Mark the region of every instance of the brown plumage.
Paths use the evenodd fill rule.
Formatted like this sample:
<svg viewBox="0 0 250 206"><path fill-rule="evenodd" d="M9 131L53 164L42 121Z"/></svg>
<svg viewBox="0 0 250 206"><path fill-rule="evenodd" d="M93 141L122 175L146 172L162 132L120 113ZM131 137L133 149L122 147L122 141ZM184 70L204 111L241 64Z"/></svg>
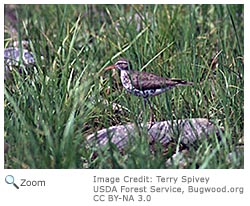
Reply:
<svg viewBox="0 0 250 206"><path fill-rule="evenodd" d="M145 106L147 102L148 102L151 112L150 119L151 127L154 120L153 109L148 98L150 96L154 96L162 93L169 89L170 89L177 86L183 86L194 85L192 84L194 83L183 80L177 79L172 79L161 77L151 73L145 72L136 71L132 69L132 66L130 62L124 59L121 59L115 63L115 65L110 66L105 69L106 70L115 69L119 69L121 72L120 76L123 86L128 92L133 94L137 96L142 96L144 99Z"/></svg>
<svg viewBox="0 0 250 206"><path fill-rule="evenodd" d="M119 69L121 72L121 78L123 85L129 92L133 92L134 91L129 91L134 89L142 91L148 90L162 90L163 93L166 89L170 89L177 86L184 86L193 85L193 83L184 80L176 79L165 78L151 73L140 71L136 71L132 69L132 66L130 62L125 59L121 59L114 64L116 65L112 65L106 68L106 70L115 69ZM158 91L157 94L162 93Z"/></svg>
<svg viewBox="0 0 250 206"><path fill-rule="evenodd" d="M157 89L161 89L165 88L170 89L177 86L181 86L194 85L192 84L194 83L183 80L177 79L170 79L158 76L154 74L145 72L133 71L129 71L128 74L130 77L133 85L136 89L141 90Z"/></svg>

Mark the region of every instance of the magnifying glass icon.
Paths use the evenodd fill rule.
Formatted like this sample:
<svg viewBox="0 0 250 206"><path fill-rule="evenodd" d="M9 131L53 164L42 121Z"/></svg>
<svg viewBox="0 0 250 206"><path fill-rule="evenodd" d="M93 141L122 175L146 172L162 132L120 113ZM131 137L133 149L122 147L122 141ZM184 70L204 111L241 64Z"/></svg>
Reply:
<svg viewBox="0 0 250 206"><path fill-rule="evenodd" d="M11 175L7 175L5 178L5 182L8 184L12 184L18 189L20 188L15 184L14 179L15 178Z"/></svg>

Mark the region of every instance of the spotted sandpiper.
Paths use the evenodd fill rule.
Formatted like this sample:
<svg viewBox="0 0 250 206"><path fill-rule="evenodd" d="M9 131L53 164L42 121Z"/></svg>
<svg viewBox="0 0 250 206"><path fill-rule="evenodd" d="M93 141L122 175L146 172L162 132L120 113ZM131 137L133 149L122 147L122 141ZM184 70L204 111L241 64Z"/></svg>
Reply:
<svg viewBox="0 0 250 206"><path fill-rule="evenodd" d="M177 86L183 86L194 85L192 84L194 83L183 80L177 79L172 79L161 77L151 73L141 71L137 71L133 70L131 63L125 59L120 59L113 65L106 67L105 70L118 69L121 71L120 77L124 88L130 93L131 93L137 96L142 96L144 99L145 105L147 101L148 102L151 110L153 113L153 110L148 98L150 96L154 96L162 93L169 89L173 88Z"/></svg>

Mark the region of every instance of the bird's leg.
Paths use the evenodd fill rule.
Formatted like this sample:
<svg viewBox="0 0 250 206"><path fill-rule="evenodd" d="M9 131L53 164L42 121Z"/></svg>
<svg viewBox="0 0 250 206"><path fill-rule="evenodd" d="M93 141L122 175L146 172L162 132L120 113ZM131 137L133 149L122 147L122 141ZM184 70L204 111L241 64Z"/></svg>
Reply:
<svg viewBox="0 0 250 206"><path fill-rule="evenodd" d="M144 112L146 110L147 98L143 98L144 100Z"/></svg>
<svg viewBox="0 0 250 206"><path fill-rule="evenodd" d="M145 98L143 98L144 100L144 108L143 109L138 116L138 120L140 120L143 114L143 111L146 111L146 103L147 103Z"/></svg>
<svg viewBox="0 0 250 206"><path fill-rule="evenodd" d="M155 123L154 116L153 108L148 98L144 98L144 100L145 106L147 101L148 102L150 109L150 117L149 124L150 122L149 131L151 128L154 124ZM144 107L146 108L146 106Z"/></svg>

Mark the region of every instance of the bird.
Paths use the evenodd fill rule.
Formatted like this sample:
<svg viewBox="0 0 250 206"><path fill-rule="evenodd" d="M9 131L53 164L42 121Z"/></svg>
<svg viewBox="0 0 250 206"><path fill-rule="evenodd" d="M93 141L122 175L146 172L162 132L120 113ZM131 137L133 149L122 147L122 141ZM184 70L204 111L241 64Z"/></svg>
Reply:
<svg viewBox="0 0 250 206"><path fill-rule="evenodd" d="M108 66L104 69L105 71L113 69L117 69L120 70L120 77L123 87L130 93L136 96L140 96L144 98L144 104L148 103L152 112L153 112L153 109L148 98L149 97L158 95L168 90L178 86L188 86L193 85L193 82L189 82L189 81L171 78L168 78L162 77L152 73L142 71L138 71L134 70L133 69L131 62L123 58L121 58L113 65Z"/></svg>

